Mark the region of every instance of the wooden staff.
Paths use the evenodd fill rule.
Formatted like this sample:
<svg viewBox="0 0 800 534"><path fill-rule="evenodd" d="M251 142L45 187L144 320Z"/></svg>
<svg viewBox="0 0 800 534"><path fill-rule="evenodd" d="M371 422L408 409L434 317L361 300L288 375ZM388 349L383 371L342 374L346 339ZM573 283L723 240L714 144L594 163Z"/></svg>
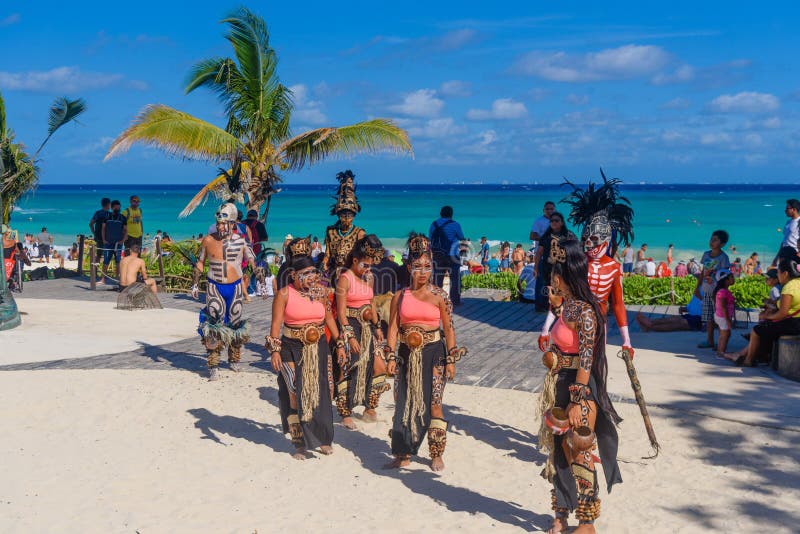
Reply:
<svg viewBox="0 0 800 534"><path fill-rule="evenodd" d="M655 458L659 455L660 446L658 443L647 408L640 382L629 351L625 347L617 354L625 363L637 404L638 404L651 445L654 451L653 455L642 458L649 459Z"/></svg>

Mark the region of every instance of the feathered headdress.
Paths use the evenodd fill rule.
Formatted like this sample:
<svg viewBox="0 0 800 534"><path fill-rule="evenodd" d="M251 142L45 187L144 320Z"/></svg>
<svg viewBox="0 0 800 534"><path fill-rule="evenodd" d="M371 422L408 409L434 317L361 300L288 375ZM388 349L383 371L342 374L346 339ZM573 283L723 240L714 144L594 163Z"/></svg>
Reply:
<svg viewBox="0 0 800 534"><path fill-rule="evenodd" d="M331 208L330 215L336 215L343 211L350 211L356 214L360 212L361 208L356 196L355 191L354 174L349 169L338 173L336 177L339 182L339 184L335 198L336 202Z"/></svg>
<svg viewBox="0 0 800 534"><path fill-rule="evenodd" d="M296 238L291 241L287 245L287 255L291 257L302 255L311 255L311 237L309 236L305 238Z"/></svg>
<svg viewBox="0 0 800 534"><path fill-rule="evenodd" d="M603 181L602 185L596 185L590 181L585 190L566 179L564 185L570 185L573 189L572 193L561 201L570 205L571 209L568 218L572 224L582 229L599 217L605 217L612 230L616 232L616 243L630 244L633 240L633 217L634 213L630 202L627 198L620 195L618 184L622 181L614 178L607 179L601 167L600 171Z"/></svg>
<svg viewBox="0 0 800 534"><path fill-rule="evenodd" d="M408 242L409 256L410 259L418 258L424 254L431 252L430 240L423 234L412 234Z"/></svg>

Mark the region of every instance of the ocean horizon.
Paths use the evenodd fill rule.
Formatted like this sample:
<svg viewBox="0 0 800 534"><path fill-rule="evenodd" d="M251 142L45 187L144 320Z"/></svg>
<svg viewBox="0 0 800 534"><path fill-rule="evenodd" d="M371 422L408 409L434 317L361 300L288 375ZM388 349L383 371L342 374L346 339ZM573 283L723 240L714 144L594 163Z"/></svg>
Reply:
<svg viewBox="0 0 800 534"><path fill-rule="evenodd" d="M620 192L631 201L634 211L634 247L648 243L648 255L658 260L664 258L668 244L674 243L676 260L698 257L707 249L710 233L718 228L727 230L732 235L727 250L732 260L757 251L768 263L779 246L785 221L783 206L786 199L800 196L797 186L782 184L741 184L623 183ZM559 202L572 191L566 184L456 183L428 184L382 184L358 183L357 192L362 209L356 218L356 224L379 236L388 248L401 249L409 231L426 231L444 204L452 205L466 235L475 243L484 234L494 246L503 241L530 246L528 235L532 221L541 215L542 205L547 199L556 202L558 211L568 212L568 206ZM12 226L21 233L38 233L44 225L53 233L60 248L70 246L78 233L88 233L88 222L103 196L121 200L124 209L131 194L140 194L146 234L162 230L178 241L206 232L219 200L212 198L184 220L177 215L203 184L77 184L44 184L22 199L12 215ZM271 244L279 246L286 234L317 236L322 242L326 226L336 221L330 213L337 182L323 184L280 183L281 192L274 196L267 225Z"/></svg>

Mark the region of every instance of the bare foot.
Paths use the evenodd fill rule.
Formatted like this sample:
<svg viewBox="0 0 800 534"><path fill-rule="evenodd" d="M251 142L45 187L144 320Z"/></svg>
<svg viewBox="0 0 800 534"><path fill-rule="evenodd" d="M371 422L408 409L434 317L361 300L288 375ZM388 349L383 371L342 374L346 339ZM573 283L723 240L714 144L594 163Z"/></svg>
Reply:
<svg viewBox="0 0 800 534"><path fill-rule="evenodd" d="M376 411L373 409L367 409L363 412L362 416L362 420L366 422L372 423L377 422L378 418L377 417Z"/></svg>
<svg viewBox="0 0 800 534"><path fill-rule="evenodd" d="M319 450L322 454L327 455L331 455L333 454L333 450L331 446L329 445L322 445Z"/></svg>
<svg viewBox="0 0 800 534"><path fill-rule="evenodd" d="M546 532L549 534L557 534L561 532L565 532L568 528L568 524L566 518L558 518L554 517L553 522L551 528Z"/></svg>
<svg viewBox="0 0 800 534"><path fill-rule="evenodd" d="M293 459L298 460L305 460L309 457L305 448L297 448L294 454L292 455Z"/></svg>
<svg viewBox="0 0 800 534"><path fill-rule="evenodd" d="M639 325L644 332L648 332L650 330L651 324L647 318L639 312L636 316L636 320Z"/></svg>
<svg viewBox="0 0 800 534"><path fill-rule="evenodd" d="M230 365L230 370L237 373L242 371L242 367L241 363L237 362L232 362L228 365Z"/></svg>
<svg viewBox="0 0 800 534"><path fill-rule="evenodd" d="M219 375L218 370L215 366L215 368L211 368L209 371L209 376L208 380L211 381L215 381L219 380Z"/></svg>
<svg viewBox="0 0 800 534"><path fill-rule="evenodd" d="M410 465L410 458L407 456L395 456L393 461L385 465L385 469L393 469L405 467Z"/></svg>
<svg viewBox="0 0 800 534"><path fill-rule="evenodd" d="M355 430L358 428L357 427L352 417L347 416L349 417L344 417L342 420L342 425L351 430Z"/></svg>
<svg viewBox="0 0 800 534"><path fill-rule="evenodd" d="M445 466L442 457L438 457L431 460L431 469L435 472L440 472L444 470Z"/></svg>
<svg viewBox="0 0 800 534"><path fill-rule="evenodd" d="M593 524L581 524L572 532L575 534L596 534L595 528Z"/></svg>
<svg viewBox="0 0 800 534"><path fill-rule="evenodd" d="M726 352L721 354L722 357L730 361L736 362L737 360L741 355L740 353L730 353Z"/></svg>

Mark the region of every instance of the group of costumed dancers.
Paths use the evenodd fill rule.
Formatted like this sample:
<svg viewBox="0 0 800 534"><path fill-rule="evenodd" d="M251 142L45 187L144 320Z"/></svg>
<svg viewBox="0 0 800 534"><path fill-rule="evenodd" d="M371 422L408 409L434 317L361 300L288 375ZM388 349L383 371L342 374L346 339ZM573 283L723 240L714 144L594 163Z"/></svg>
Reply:
<svg viewBox="0 0 800 534"><path fill-rule="evenodd" d="M425 235L412 233L408 241L408 285L391 295L388 318L378 313L370 268L385 256L381 240L353 223L360 210L352 171L338 173L339 187L331 213L339 218L325 233L326 253L319 269L312 258L310 238L297 238L286 244L285 260L277 275L278 290L273 301L272 319L265 346L278 377L280 413L284 432L289 434L298 460L307 459L313 449L325 455L332 454L334 405L345 428L356 429L353 410L363 408L361 421L374 423L381 395L392 389L386 378L393 377L395 408L390 435L392 458L389 467L399 468L408 465L426 437L433 471L443 471L448 424L441 409L446 381L454 379L456 364L467 352L457 345L449 296L431 282L434 267L430 241ZM594 532L593 522L601 515L596 463L602 463L608 492L621 479L617 458L619 417L607 395L606 314L610 299L623 340L623 349L633 356L623 303L620 266L610 258L618 245L632 240L632 211L627 200L618 195L618 181L603 178L603 185L574 189L565 201L571 204L570 220L582 229L581 240L567 239L554 245L551 283L547 290L551 307L538 343L548 370L538 403L542 416L538 443L549 455L542 474L552 485L553 525L550 532L566 531L571 511L579 522L576 532ZM217 232L204 237L195 271L194 295L205 263L209 262L207 298L198 331L208 354L209 379L216 379L221 352L227 347L231 369L238 372L241 347L250 337L243 316L242 267L254 261L252 252L236 229L236 207L226 203L216 212Z"/></svg>

